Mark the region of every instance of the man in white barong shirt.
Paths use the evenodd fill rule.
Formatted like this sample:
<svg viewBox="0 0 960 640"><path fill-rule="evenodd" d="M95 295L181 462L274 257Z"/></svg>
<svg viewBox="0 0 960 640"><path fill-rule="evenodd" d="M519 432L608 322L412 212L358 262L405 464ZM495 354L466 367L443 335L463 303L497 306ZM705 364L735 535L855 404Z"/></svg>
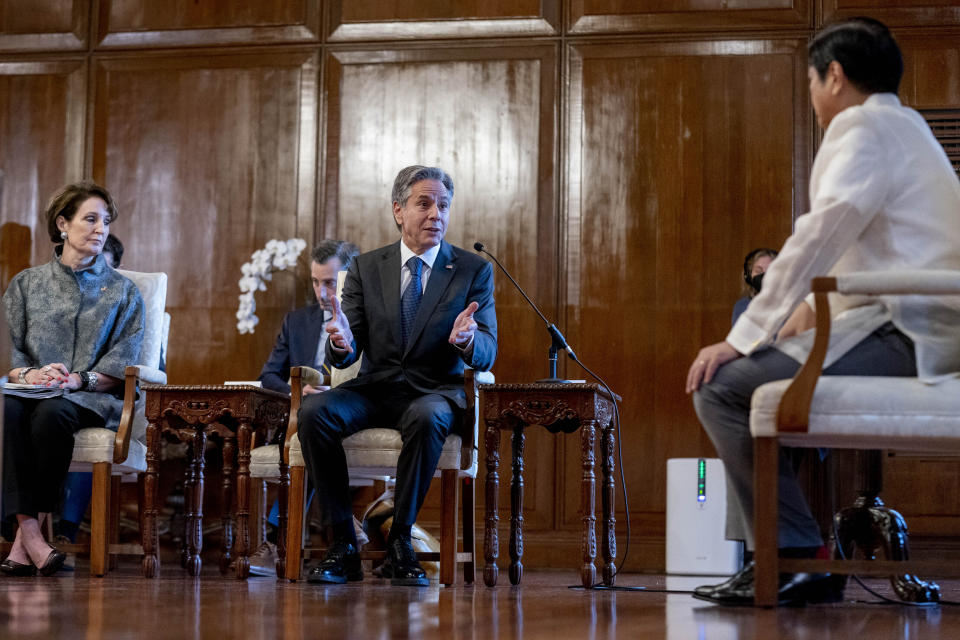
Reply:
<svg viewBox="0 0 960 640"><path fill-rule="evenodd" d="M766 274L762 290L722 342L702 348L690 368L685 389L693 394L696 412L726 466L728 488L727 539L744 540L749 552L753 547L753 444L748 425L751 395L757 387L769 381L793 377L812 346L812 331L806 331L811 314L810 278L849 272L894 269L960 269L960 182L947 157L922 117L915 110L902 106L896 94L903 68L899 49L885 26L871 19L859 18L829 26L813 37L808 49L811 101L825 135L815 160L810 185L811 211L797 219L793 233ZM917 296L879 299L838 296L830 302L834 318L824 375L869 375L918 376L933 383L960 370L960 300ZM782 557L813 557L822 545L821 534L788 462L781 455L779 545ZM826 575L798 574L781 578L781 602L830 601L842 596L842 584ZM754 596L751 563L724 584L697 588L695 597L721 604L750 605Z"/></svg>

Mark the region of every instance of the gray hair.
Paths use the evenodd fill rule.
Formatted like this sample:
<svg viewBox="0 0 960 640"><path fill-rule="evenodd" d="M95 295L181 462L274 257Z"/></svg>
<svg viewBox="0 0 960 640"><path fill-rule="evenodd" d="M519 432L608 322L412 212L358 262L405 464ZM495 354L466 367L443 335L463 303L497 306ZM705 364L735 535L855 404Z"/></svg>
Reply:
<svg viewBox="0 0 960 640"><path fill-rule="evenodd" d="M400 170L396 177L392 191L392 203L399 203L401 207L405 206L410 194L412 186L421 180L438 180L444 185L451 199L454 194L454 185L451 177L442 169L435 167L428 167L420 165L413 165Z"/></svg>
<svg viewBox="0 0 960 640"><path fill-rule="evenodd" d="M311 252L311 260L318 264L322 264L334 257L340 260L341 265L341 269L346 269L351 265L352 261L359 253L359 249L356 245L342 240L326 239L314 246Z"/></svg>

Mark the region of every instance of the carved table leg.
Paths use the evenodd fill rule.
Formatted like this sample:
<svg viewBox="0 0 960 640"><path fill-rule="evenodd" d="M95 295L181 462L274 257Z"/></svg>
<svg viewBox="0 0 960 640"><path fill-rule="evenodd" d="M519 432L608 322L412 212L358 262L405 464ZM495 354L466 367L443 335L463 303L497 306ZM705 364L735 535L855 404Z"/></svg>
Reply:
<svg viewBox="0 0 960 640"><path fill-rule="evenodd" d="M596 489L595 472L595 447L596 425L595 420L583 420L581 426L582 485L581 504L581 515L583 528L582 539L582 558L581 573L582 583L585 588L591 588L595 582L596 572L594 561L596 556L595 507L595 493Z"/></svg>
<svg viewBox="0 0 960 640"><path fill-rule="evenodd" d="M222 513L221 518L222 524L221 553L219 563L219 568L221 575L228 575L234 556L235 543L233 513L234 497L234 481L237 451L237 442L235 437L224 437L222 456L223 460L222 479Z"/></svg>
<svg viewBox="0 0 960 640"><path fill-rule="evenodd" d="M250 532L249 525L250 458L252 434L250 419L241 419L238 434L237 502L237 524L238 532L236 550L236 578L241 579L246 579L249 573Z"/></svg>
<svg viewBox="0 0 960 640"><path fill-rule="evenodd" d="M278 496L279 503L277 547L278 560L277 565L277 575L278 579L282 579L285 574L286 558L286 541L288 522L288 504L289 486L290 482L288 465L283 462L283 457L281 452L279 467L280 474ZM262 513L266 514L265 509Z"/></svg>
<svg viewBox="0 0 960 640"><path fill-rule="evenodd" d="M191 576L199 576L202 564L200 554L202 548L203 518L202 510L204 487L204 451L206 439L206 435L201 427L195 431L192 440L191 460L188 469L188 477L185 488L187 497L186 532L185 537L187 546L186 569Z"/></svg>
<svg viewBox="0 0 960 640"><path fill-rule="evenodd" d="M615 503L614 461L615 437L612 421L603 427L601 444L602 452L602 464L603 478L602 501L603 517L601 550L603 561L602 575L604 584L611 587L614 583L616 570L614 562L616 555L616 537L614 507Z"/></svg>
<svg viewBox="0 0 960 640"><path fill-rule="evenodd" d="M511 490L511 526L510 549L511 563L509 569L510 584L517 585L521 582L523 568L522 564L523 548L523 497L524 490L523 471L524 427L521 423L514 427L512 439L512 467Z"/></svg>
<svg viewBox="0 0 960 640"><path fill-rule="evenodd" d="M499 553L498 525L499 465L500 428L498 422L487 420L485 436L487 474L485 484L485 533L484 548L485 556L484 579L486 585L491 587L496 585L498 576L497 560Z"/></svg>
<svg viewBox="0 0 960 640"><path fill-rule="evenodd" d="M155 421L147 423L146 434L146 442L147 446L146 459L147 468L143 480L143 487L144 499L141 517L141 542L143 549L142 570L144 577L151 578L156 577L159 573L159 557L158 553L159 545L157 523L158 512L157 505L158 472L159 468L160 430L159 424Z"/></svg>
<svg viewBox="0 0 960 640"><path fill-rule="evenodd" d="M907 560L909 556L907 525L900 513L885 506L878 496L882 488L882 454L878 451L858 451L857 455L858 477L861 493L852 507L843 509L836 514L835 519L837 531L837 547L848 558L858 549L864 558L875 559L881 550L888 560ZM940 601L940 587L936 583L925 581L911 574L890 575L890 582L900 599L907 602L927 603Z"/></svg>

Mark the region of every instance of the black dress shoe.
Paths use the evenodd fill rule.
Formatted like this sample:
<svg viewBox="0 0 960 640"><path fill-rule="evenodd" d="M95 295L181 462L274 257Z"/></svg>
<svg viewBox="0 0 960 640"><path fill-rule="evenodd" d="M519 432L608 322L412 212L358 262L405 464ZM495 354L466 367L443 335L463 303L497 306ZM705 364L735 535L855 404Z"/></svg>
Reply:
<svg viewBox="0 0 960 640"><path fill-rule="evenodd" d="M63 566L67 555L52 547L44 563L39 569L40 574L44 576L50 576L58 572Z"/></svg>
<svg viewBox="0 0 960 640"><path fill-rule="evenodd" d="M778 606L801 606L808 603L838 602L842 600L844 584L843 576L835 576L827 573L821 574L800 573L794 574L780 574L778 593ZM725 586L717 585L712 592L694 592L695 598L726 606L754 606L754 565L752 563L737 575L739 579Z"/></svg>
<svg viewBox="0 0 960 640"><path fill-rule="evenodd" d="M387 554L386 559L380 570L382 577L391 579L391 584L397 586L429 586L429 580L417 559L410 540L405 538L395 538L387 543Z"/></svg>
<svg viewBox="0 0 960 640"><path fill-rule="evenodd" d="M696 597L704 598L712 595L719 590L725 590L740 584L746 581L753 582L753 570L754 568L753 561L749 561L737 572L725 581L721 583L713 585L705 585L696 587L693 592Z"/></svg>
<svg viewBox="0 0 960 640"><path fill-rule="evenodd" d="M362 564L357 550L353 544L344 542L335 542L328 550L322 562L310 570L306 580L311 583L343 584L348 581L361 581L363 577Z"/></svg>
<svg viewBox="0 0 960 640"><path fill-rule="evenodd" d="M5 575L12 577L31 577L37 575L37 568L32 563L24 564L13 561L8 558L1 563L0 564L0 571Z"/></svg>

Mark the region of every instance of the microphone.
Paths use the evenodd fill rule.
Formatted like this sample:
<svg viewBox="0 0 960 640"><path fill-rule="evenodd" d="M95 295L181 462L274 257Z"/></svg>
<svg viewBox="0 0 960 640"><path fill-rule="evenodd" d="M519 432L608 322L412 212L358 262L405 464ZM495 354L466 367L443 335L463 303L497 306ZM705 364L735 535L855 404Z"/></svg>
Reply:
<svg viewBox="0 0 960 640"><path fill-rule="evenodd" d="M559 350L565 350L571 359L577 361L576 355L556 326L548 320L538 307L529 297L520 285L494 255L487 251L482 242L475 242L473 246L476 251L483 253L490 257L493 261L507 277L545 324L552 341L550 349L550 381L558 381L556 367L556 355Z"/></svg>

